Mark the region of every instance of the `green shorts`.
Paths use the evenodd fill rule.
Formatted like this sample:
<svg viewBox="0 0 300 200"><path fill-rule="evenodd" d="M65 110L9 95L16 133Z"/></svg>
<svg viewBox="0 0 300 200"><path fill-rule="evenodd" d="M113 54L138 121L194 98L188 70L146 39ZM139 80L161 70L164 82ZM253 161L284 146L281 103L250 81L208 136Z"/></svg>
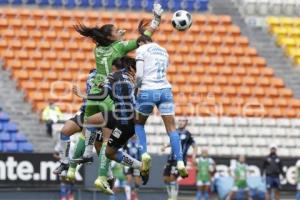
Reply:
<svg viewBox="0 0 300 200"><path fill-rule="evenodd" d="M102 101L97 101L87 100L85 111L85 115L84 117L86 120L86 118L91 116L97 113L102 112L112 111L114 108L114 103L112 99L109 96ZM98 88L92 88L90 93L92 94L99 93L101 90Z"/></svg>

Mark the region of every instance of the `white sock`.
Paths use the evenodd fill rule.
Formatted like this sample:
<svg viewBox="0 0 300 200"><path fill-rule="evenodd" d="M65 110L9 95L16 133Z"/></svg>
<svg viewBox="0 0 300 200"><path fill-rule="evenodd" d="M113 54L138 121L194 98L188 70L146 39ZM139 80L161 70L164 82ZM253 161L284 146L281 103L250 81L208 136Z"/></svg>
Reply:
<svg viewBox="0 0 300 200"><path fill-rule="evenodd" d="M176 181L170 183L171 193L170 191L171 195L171 198L174 200L176 200L178 195L178 185Z"/></svg>
<svg viewBox="0 0 300 200"><path fill-rule="evenodd" d="M126 183L124 188L125 190L126 198L127 200L131 200L131 189L130 185Z"/></svg>
<svg viewBox="0 0 300 200"><path fill-rule="evenodd" d="M91 157L93 152L93 145L88 145L85 147L85 151L84 152L83 157L88 158L86 157Z"/></svg>

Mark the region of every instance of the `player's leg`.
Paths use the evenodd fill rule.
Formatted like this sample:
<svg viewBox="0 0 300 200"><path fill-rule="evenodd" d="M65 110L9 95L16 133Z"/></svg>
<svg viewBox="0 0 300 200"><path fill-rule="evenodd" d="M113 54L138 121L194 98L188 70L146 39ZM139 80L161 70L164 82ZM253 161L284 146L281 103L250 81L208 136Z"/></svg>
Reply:
<svg viewBox="0 0 300 200"><path fill-rule="evenodd" d="M209 200L209 192L210 184L211 183L207 182L203 185L203 188L205 200Z"/></svg>
<svg viewBox="0 0 300 200"><path fill-rule="evenodd" d="M67 188L65 183L63 182L61 182L60 185L60 200L67 200Z"/></svg>
<svg viewBox="0 0 300 200"><path fill-rule="evenodd" d="M281 186L280 185L280 181L279 177L278 177L274 178L274 180L275 184L274 182L274 188L275 200L280 200L280 190Z"/></svg>
<svg viewBox="0 0 300 200"><path fill-rule="evenodd" d="M164 168L163 177L164 183L165 183L168 196L168 199L171 199L171 188L170 184L171 180L170 181L171 171L172 165L171 161L168 160Z"/></svg>
<svg viewBox="0 0 300 200"><path fill-rule="evenodd" d="M247 189L246 187L245 192L246 200L252 200L250 194L248 187Z"/></svg>
<svg viewBox="0 0 300 200"><path fill-rule="evenodd" d="M138 200L138 193L140 186L142 182L140 175L140 171L138 169L134 169L133 171L134 183L132 194L132 200Z"/></svg>
<svg viewBox="0 0 300 200"><path fill-rule="evenodd" d="M60 152L61 162L60 166L59 166L55 169L53 173L56 174L61 174L62 171L67 170L68 170L69 166L69 156L70 140L70 136L71 136L76 133L81 131L82 129L84 112L79 112L81 113L77 114L72 118L65 122L60 134L60 145L62 149L62 152Z"/></svg>
<svg viewBox="0 0 300 200"><path fill-rule="evenodd" d="M168 88L160 90L160 101L156 103L157 106L159 110L165 125L167 133L168 133L172 150L177 161L177 166L180 176L184 178L188 176L188 173L186 169L185 165L183 161L183 157L181 143L180 139L179 134L176 130L175 119L175 110L174 105L173 96L172 92L170 88Z"/></svg>
<svg viewBox="0 0 300 200"><path fill-rule="evenodd" d="M203 189L203 182L199 180L197 182L197 189L196 200L202 200L203 192L202 193Z"/></svg>
<svg viewBox="0 0 300 200"><path fill-rule="evenodd" d="M134 169L131 168L131 170L129 167L125 167L127 168L127 172L125 172L126 176L126 182L124 188L125 190L126 200L131 200L131 185L133 181L132 173L130 172Z"/></svg>
<svg viewBox="0 0 300 200"><path fill-rule="evenodd" d="M172 173L171 172L170 180L171 196L171 197L173 200L177 200L178 194L178 189L177 176L176 176ZM177 170L176 169L176 165L173 165L173 169Z"/></svg>
<svg viewBox="0 0 300 200"><path fill-rule="evenodd" d="M135 132L139 140L139 142L141 146L141 154L143 154L147 152L147 143L145 130L144 126L148 118L148 117L152 112L155 104L154 103L154 95L152 90L143 90L139 92L139 93L136 100L136 104L135 123Z"/></svg>
<svg viewBox="0 0 300 200"><path fill-rule="evenodd" d="M83 156L83 158L91 158L92 156L93 149L94 143L96 136L96 129L99 127L104 127L105 125L105 121L99 123L99 119L94 116L97 113L102 112L104 113L113 109L114 105L113 106L113 102L108 96L105 100L101 101L87 101L86 112L86 126L87 126L85 135L86 139L86 143L85 145L86 147ZM103 145L102 148L105 148L105 145Z"/></svg>

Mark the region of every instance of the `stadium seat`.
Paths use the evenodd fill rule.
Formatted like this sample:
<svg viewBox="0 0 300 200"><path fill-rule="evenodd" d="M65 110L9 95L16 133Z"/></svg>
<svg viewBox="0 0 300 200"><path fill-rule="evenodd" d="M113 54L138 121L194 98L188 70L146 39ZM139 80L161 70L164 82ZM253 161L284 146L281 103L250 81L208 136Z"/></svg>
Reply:
<svg viewBox="0 0 300 200"><path fill-rule="evenodd" d="M5 142L9 142L11 140L10 135L10 134L5 133L1 133L0 136L0 142L3 142L1 143Z"/></svg>
<svg viewBox="0 0 300 200"><path fill-rule="evenodd" d="M14 141L15 141L19 143L20 142L27 142L27 140L26 136L21 133L16 133L18 134L15 134L13 142Z"/></svg>
<svg viewBox="0 0 300 200"><path fill-rule="evenodd" d="M5 112L0 112L0 123L3 123L1 124L6 123L9 121L9 117L8 114L4 113Z"/></svg>
<svg viewBox="0 0 300 200"><path fill-rule="evenodd" d="M33 145L30 143L25 142L21 142L19 143L18 144L18 151L20 152L29 153L33 152L34 148L33 150Z"/></svg>
<svg viewBox="0 0 300 200"><path fill-rule="evenodd" d="M5 131L8 133L14 133L18 132L18 129L17 124L13 123L7 123L5 126Z"/></svg>
<svg viewBox="0 0 300 200"><path fill-rule="evenodd" d="M17 143L13 142L5 142L7 143L3 143L3 151L6 152L18 152L18 147Z"/></svg>

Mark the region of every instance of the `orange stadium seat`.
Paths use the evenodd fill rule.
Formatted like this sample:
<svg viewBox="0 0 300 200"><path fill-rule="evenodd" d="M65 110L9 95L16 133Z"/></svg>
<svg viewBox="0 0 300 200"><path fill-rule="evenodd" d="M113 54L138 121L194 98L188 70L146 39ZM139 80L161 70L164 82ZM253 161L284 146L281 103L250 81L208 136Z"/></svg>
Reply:
<svg viewBox="0 0 300 200"><path fill-rule="evenodd" d="M173 85L174 99L177 104L176 113L182 115L192 115L199 114L207 116L211 113L233 116L242 115L242 110L236 106L248 103L261 103L266 107L266 111L260 111L254 106L247 112L247 116L258 116L262 114L269 117L285 117L292 118L298 115L296 108L300 110L300 100L294 98L292 90L286 88L282 79L274 77L274 70L267 66L266 60L258 56L257 50L249 46L249 39L241 35L240 28L232 24L231 16L223 16L193 14L194 23L190 30L184 33L178 32L168 23L162 23L159 32L154 35L154 39L168 50L170 57L170 65L168 69L168 78ZM0 40L0 55L4 62L4 68L12 71L12 78L18 82L18 87L26 92L26 99L32 103L35 110L40 112L49 100L56 100L64 112L75 112L80 105L81 99L75 97L68 92L73 81L84 87L88 71L95 66L93 51L94 44L74 31L73 25L80 21L87 25L93 25L100 20L104 23L114 23L128 31L126 38L137 38L136 29L141 13L136 12L124 13L102 12L90 11L92 12L47 9L47 10L16 8L3 9L0 23L2 40ZM167 14L163 21L170 21L171 15ZM223 109L215 108L215 104L223 104ZM150 19L151 15L142 13L145 19ZM292 38L296 37L298 31L293 31ZM52 89L56 91L56 95L50 95ZM289 47L295 47L293 39ZM205 103L202 105L198 105L200 101ZM273 26L281 26L280 23ZM271 30L277 32L276 28Z"/></svg>

